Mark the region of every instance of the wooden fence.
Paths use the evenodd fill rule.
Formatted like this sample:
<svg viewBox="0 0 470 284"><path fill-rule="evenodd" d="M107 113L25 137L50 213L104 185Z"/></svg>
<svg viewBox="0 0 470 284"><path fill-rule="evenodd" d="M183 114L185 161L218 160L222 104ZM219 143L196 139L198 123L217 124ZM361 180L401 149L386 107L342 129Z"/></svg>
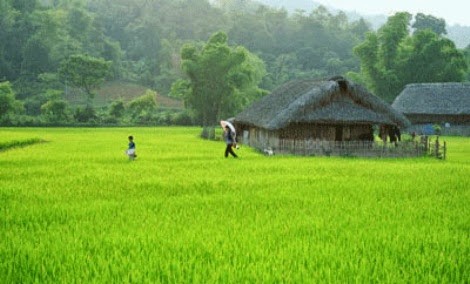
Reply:
<svg viewBox="0 0 470 284"><path fill-rule="evenodd" d="M427 146L426 148L427 150L427 154L437 158L440 159L444 159L445 161L447 154L447 145L446 141L441 142L438 135L435 139L428 137L426 138L425 142Z"/></svg>
<svg viewBox="0 0 470 284"><path fill-rule="evenodd" d="M280 139L277 147L256 147L263 151L270 150L275 154L290 154L308 156L342 156L383 157L419 157L429 155L442 159L446 158L447 147L445 142L441 143L438 138L433 141L427 137L413 141L403 141L395 143L378 141L330 141L308 140L300 140Z"/></svg>

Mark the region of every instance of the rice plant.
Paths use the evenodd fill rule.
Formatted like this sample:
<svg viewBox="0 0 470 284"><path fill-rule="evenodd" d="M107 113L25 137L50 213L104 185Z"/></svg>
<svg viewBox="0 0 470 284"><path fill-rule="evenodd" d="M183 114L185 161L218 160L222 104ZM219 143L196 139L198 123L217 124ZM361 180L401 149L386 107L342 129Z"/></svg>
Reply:
<svg viewBox="0 0 470 284"><path fill-rule="evenodd" d="M444 161L431 158L399 159L373 159L326 157L265 156L247 147L237 150L240 159L223 158L224 142L201 140L199 128L108 128L104 129L38 128L1 128L2 142L36 137L47 142L0 152L0 278L2 283L106 283L121 282L144 283L284 283L353 282L392 283L403 282L426 283L467 283L470 278L470 228L469 191L470 149L469 138L448 137L448 159ZM138 159L130 162L124 154L128 135L133 135L137 147Z"/></svg>

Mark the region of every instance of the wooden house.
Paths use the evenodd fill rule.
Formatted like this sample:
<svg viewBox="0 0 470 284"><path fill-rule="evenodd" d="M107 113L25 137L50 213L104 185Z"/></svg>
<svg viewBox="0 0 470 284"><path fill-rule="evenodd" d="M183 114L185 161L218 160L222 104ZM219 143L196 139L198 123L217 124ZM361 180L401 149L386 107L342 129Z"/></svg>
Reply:
<svg viewBox="0 0 470 284"><path fill-rule="evenodd" d="M414 131L418 134L432 130L432 126L438 124L441 128L442 134L463 135L470 136L470 83L424 83L420 84L408 84L397 98L393 101L392 107L406 116L412 124L408 131Z"/></svg>
<svg viewBox="0 0 470 284"><path fill-rule="evenodd" d="M326 143L329 149L342 142L361 141L373 141L373 129L379 127L405 127L410 123L405 117L383 101L369 92L361 86L338 76L328 80L298 80L289 82L281 86L249 107L234 118L234 122L238 131L240 140L244 143L262 150L270 147L279 153L285 142L298 145L320 145L324 151Z"/></svg>

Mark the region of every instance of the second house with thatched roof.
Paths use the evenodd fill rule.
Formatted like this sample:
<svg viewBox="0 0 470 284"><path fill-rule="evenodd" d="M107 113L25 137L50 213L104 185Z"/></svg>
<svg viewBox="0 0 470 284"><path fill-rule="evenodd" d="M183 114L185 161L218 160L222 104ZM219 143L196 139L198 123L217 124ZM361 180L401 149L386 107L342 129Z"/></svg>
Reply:
<svg viewBox="0 0 470 284"><path fill-rule="evenodd" d="M334 152L334 148L344 146L344 142L350 142L354 141L372 143L374 126L385 128L405 127L410 123L405 117L383 101L369 92L361 86L339 76L328 80L298 80L289 82L281 86L249 107L234 118L234 122L237 128L240 140L244 143L261 150L269 148L281 153L284 143L289 143L297 148L312 144L321 145L320 151L312 152L296 152L302 154L328 154Z"/></svg>
<svg viewBox="0 0 470 284"><path fill-rule="evenodd" d="M419 134L434 134L437 125L443 135L461 135L470 136L470 83L449 83L428 83L408 84L396 99L392 105L393 108L402 113L410 120L413 125L407 130L411 132L413 131Z"/></svg>

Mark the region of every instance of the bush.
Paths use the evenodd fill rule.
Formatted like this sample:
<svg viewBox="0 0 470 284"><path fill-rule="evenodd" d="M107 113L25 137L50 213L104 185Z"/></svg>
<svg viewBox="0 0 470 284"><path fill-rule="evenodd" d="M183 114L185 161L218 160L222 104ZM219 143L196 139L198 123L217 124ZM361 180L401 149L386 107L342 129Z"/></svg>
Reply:
<svg viewBox="0 0 470 284"><path fill-rule="evenodd" d="M38 126L43 124L43 122L40 117L31 116L25 115L17 115L9 114L0 118L0 125L3 126Z"/></svg>
<svg viewBox="0 0 470 284"><path fill-rule="evenodd" d="M148 89L145 94L131 101L128 105L127 109L132 121L136 123L147 123L153 120L153 114L155 114L157 106L156 101L156 93Z"/></svg>
<svg viewBox="0 0 470 284"><path fill-rule="evenodd" d="M70 119L69 109L68 102L63 100L50 100L41 106L41 112L44 117L45 117L46 121L54 123L67 123Z"/></svg>
<svg viewBox="0 0 470 284"><path fill-rule="evenodd" d="M6 119L10 119L9 116L22 113L24 109L23 103L15 98L15 94L11 86L10 82L0 82L0 120Z"/></svg>
<svg viewBox="0 0 470 284"><path fill-rule="evenodd" d="M121 118L124 114L125 110L124 102L121 100L117 100L119 101L114 101L110 104L109 109L109 113L108 111L109 116L117 118Z"/></svg>
<svg viewBox="0 0 470 284"><path fill-rule="evenodd" d="M437 135L441 135L442 129L440 125L438 124L434 124L433 127L434 133Z"/></svg>
<svg viewBox="0 0 470 284"><path fill-rule="evenodd" d="M97 118L96 112L94 108L92 106L88 105L84 107L79 107L75 110L74 119L78 122L96 122Z"/></svg>
<svg viewBox="0 0 470 284"><path fill-rule="evenodd" d="M187 126L194 125L194 122L192 117L188 111L181 111L183 112L178 112L172 115L171 120L171 124L174 125L183 126Z"/></svg>

